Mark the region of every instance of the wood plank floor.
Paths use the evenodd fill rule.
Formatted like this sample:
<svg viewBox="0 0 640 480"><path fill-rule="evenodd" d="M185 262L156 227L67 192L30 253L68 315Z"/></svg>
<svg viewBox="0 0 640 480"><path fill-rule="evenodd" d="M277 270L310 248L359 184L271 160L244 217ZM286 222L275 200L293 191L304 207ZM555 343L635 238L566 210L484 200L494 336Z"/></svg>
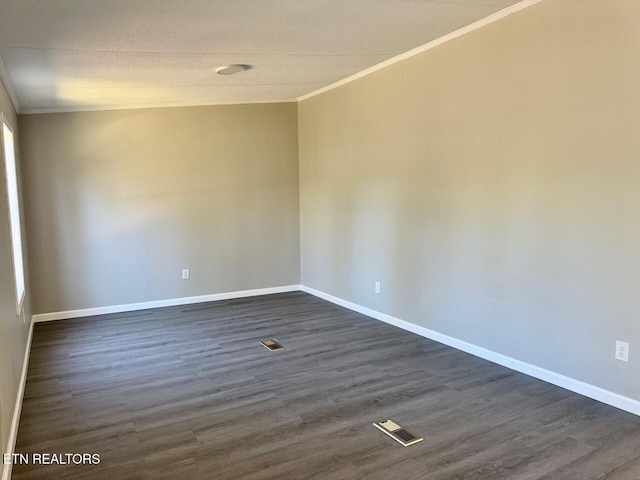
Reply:
<svg viewBox="0 0 640 480"><path fill-rule="evenodd" d="M36 324L17 448L20 453L100 453L102 463L92 466L15 466L13 480L249 479L548 479L553 480L640 479L640 418L401 330L302 293L292 293ZM405 449L372 426L373 421L392 418L426 438L423 442ZM257 342L274 337L287 349L271 353Z"/></svg>

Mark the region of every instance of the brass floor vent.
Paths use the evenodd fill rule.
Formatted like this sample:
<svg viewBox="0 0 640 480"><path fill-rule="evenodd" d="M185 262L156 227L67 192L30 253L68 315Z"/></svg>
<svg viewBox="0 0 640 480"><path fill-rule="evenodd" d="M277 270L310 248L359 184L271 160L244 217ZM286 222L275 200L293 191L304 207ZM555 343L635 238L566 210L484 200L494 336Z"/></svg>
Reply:
<svg viewBox="0 0 640 480"><path fill-rule="evenodd" d="M415 435L391 420L385 420L387 421L378 422L373 424L374 426L400 443L404 446L409 446L417 443L423 441L423 438Z"/></svg>
<svg viewBox="0 0 640 480"><path fill-rule="evenodd" d="M285 349L282 345L275 341L270 339L266 340L264 340L260 342L261 344L271 351L277 351Z"/></svg>

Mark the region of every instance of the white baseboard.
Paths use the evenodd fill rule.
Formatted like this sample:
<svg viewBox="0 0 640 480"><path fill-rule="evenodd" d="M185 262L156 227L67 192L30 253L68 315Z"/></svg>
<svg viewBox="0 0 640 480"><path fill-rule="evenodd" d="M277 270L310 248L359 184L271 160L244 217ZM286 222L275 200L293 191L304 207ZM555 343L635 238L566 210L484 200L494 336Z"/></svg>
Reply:
<svg viewBox="0 0 640 480"><path fill-rule="evenodd" d="M17 437L22 407L27 375L34 325L33 320L31 320L27 342L24 355L22 370L18 390L14 407L14 411L11 423L7 446L2 453L12 454L15 452L15 448ZM12 464L3 464L1 480L10 480L12 471Z"/></svg>
<svg viewBox="0 0 640 480"><path fill-rule="evenodd" d="M604 389L531 364L440 333L334 296L301 284L300 290L341 306L430 339L514 370L599 401L640 416L640 401L629 398Z"/></svg>
<svg viewBox="0 0 640 480"><path fill-rule="evenodd" d="M304 285L285 286L241 291L130 304L33 315L33 322L39 322L148 309L255 296L296 291L300 290L333 303L411 332L533 377L635 414L640 416L640 401L630 398L572 378L487 349L377 311L331 295ZM24 389L28 359L26 356L21 389L19 396L21 400ZM32 330L29 337L28 352L30 348ZM17 416L15 428L19 419L19 410Z"/></svg>
<svg viewBox="0 0 640 480"><path fill-rule="evenodd" d="M229 292L189 297L176 298L171 299L101 307L73 310L40 314L34 315L33 322L42 322L91 316L135 311L148 309L216 301L287 292L298 291L301 289L300 285L283 286L257 289Z"/></svg>

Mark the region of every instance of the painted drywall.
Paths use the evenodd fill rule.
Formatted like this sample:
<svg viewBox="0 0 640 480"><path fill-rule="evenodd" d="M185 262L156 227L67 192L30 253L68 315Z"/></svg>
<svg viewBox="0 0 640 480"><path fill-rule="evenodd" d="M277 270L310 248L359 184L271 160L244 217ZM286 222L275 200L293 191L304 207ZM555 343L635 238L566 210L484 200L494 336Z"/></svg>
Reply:
<svg viewBox="0 0 640 480"><path fill-rule="evenodd" d="M21 115L22 151L34 313L43 313L126 304L294 284L299 284L299 222L297 136L297 106L293 103L27 115ZM191 279L182 281L181 269L190 268Z"/></svg>
<svg viewBox="0 0 640 480"><path fill-rule="evenodd" d="M16 300L13 275L13 266L7 202L7 190L4 161L4 150L0 145L0 205L0 454L7 452L12 420L16 406L16 400L20 382L25 351L31 319L31 296L28 288L24 300L21 315L16 315ZM0 80L0 111L13 130L17 153L17 157L19 162L18 135L18 127L17 116L3 83ZM23 252L27 252L25 243L23 247ZM25 241L24 228L23 224L23 241ZM25 269L27 259L25 254ZM22 220L24 225L24 215Z"/></svg>
<svg viewBox="0 0 640 480"><path fill-rule="evenodd" d="M640 401L640 295L640 228L637 221L640 208L640 60L640 1L562 1L548 0L412 58L299 104L301 239L301 280L304 285L508 356ZM613 359L616 339L631 342L629 364ZM381 282L381 294L374 294L375 281Z"/></svg>

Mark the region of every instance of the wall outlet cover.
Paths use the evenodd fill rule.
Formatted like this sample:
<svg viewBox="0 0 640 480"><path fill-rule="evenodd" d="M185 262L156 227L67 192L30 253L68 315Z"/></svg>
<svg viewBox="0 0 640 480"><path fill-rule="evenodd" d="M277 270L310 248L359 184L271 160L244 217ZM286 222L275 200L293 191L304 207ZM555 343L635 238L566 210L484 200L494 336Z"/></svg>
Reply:
<svg viewBox="0 0 640 480"><path fill-rule="evenodd" d="M621 341L616 341L615 358L620 361L627 362L629 361L629 343Z"/></svg>

